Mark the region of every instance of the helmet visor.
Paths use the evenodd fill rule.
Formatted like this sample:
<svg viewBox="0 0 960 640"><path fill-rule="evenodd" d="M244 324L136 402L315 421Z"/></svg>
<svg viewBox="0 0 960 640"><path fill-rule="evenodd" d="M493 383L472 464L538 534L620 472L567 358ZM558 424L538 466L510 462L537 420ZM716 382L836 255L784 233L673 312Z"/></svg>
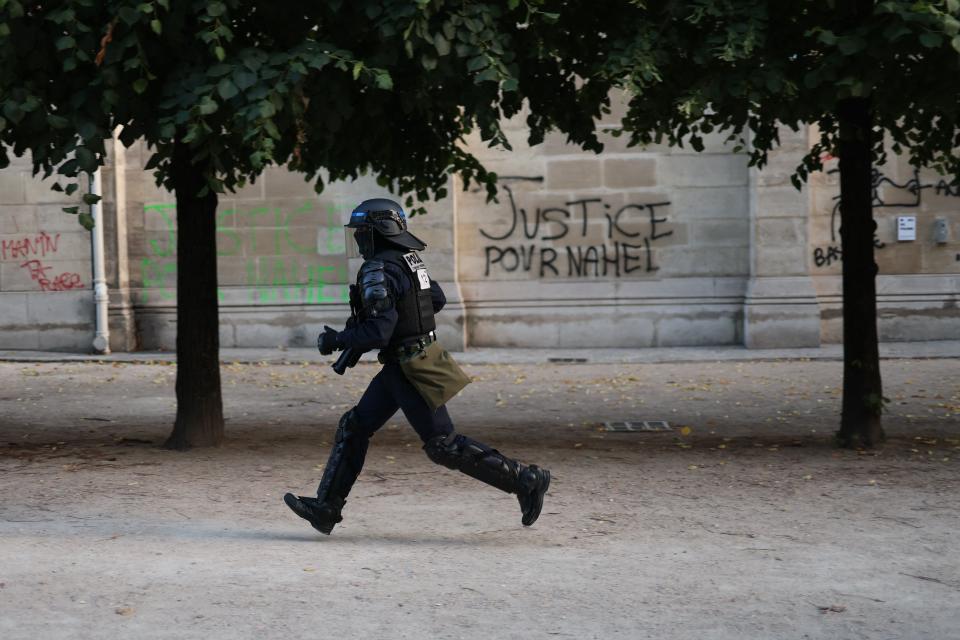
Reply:
<svg viewBox="0 0 960 640"><path fill-rule="evenodd" d="M402 213L390 210L383 211L354 211L351 215L350 221L346 226L352 228L370 227L385 237L390 237L399 235L406 230L406 220Z"/></svg>

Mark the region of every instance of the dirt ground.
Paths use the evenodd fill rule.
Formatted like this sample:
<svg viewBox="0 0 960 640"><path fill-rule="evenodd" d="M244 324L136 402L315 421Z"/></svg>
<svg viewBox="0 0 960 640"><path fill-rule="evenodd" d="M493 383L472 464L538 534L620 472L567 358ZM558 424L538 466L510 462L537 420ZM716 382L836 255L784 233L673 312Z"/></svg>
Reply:
<svg viewBox="0 0 960 640"><path fill-rule="evenodd" d="M233 364L222 369L229 440L223 448L177 453L159 448L172 423L174 367L167 364L0 363L0 639L80 638L475 638L920 639L960 638L960 466L960 367L956 360L901 360L885 362L888 444L874 452L838 451L830 444L839 409L840 363L814 361L663 364L474 365L466 368L477 381L449 405L459 430L519 458L551 468L554 479L542 516L533 528L522 528L517 500L429 462L401 415L374 437L366 465L334 536L322 537L286 509L280 498L287 489L307 494L315 490L337 418L354 403L376 368L363 363L341 380L324 366ZM597 429L603 420L669 420L670 433L606 433Z"/></svg>

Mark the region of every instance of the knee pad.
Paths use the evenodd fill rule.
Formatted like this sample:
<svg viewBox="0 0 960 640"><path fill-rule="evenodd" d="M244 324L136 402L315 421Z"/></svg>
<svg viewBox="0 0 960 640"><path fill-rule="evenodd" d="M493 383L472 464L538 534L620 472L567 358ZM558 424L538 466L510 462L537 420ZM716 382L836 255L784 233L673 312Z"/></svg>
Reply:
<svg viewBox="0 0 960 640"><path fill-rule="evenodd" d="M355 408L352 408L341 416L335 436L335 443L340 443L349 440L355 440L360 439L365 440L369 440L369 436L364 433L361 424L357 418Z"/></svg>
<svg viewBox="0 0 960 640"><path fill-rule="evenodd" d="M435 463L456 470L460 468L461 464L461 452L463 448L463 437L453 432L444 436L437 436L429 440L424 444L423 448L430 460Z"/></svg>
<svg viewBox="0 0 960 640"><path fill-rule="evenodd" d="M423 448L430 459L435 463L457 470L462 470L466 467L478 464L486 458L491 458L497 460L501 457L498 451L468 437L453 432L444 436L437 436L427 441Z"/></svg>
<svg viewBox="0 0 960 640"><path fill-rule="evenodd" d="M518 475L521 469L520 465L492 448L468 437L454 433L448 435L435 437L427 441L423 447L427 455L434 463L442 465L450 469L459 471L509 493L518 492Z"/></svg>

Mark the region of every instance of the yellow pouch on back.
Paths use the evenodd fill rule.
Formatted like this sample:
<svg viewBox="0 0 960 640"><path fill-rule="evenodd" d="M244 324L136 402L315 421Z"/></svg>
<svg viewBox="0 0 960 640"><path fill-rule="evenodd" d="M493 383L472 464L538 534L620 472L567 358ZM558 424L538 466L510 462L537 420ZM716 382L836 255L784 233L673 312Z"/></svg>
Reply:
<svg viewBox="0 0 960 640"><path fill-rule="evenodd" d="M427 403L431 410L435 411L451 399L471 381L447 351L434 341L424 349L399 362L402 371L407 378Z"/></svg>

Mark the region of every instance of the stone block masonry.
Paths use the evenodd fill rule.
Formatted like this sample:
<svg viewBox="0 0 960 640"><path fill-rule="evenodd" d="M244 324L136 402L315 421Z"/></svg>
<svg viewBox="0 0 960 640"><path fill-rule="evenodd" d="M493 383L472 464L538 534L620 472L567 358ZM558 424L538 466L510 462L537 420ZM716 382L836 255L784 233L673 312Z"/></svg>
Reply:
<svg viewBox="0 0 960 640"><path fill-rule="evenodd" d="M348 279L344 249L342 215L335 204L324 204L309 198L305 200L286 199L246 208L238 207L218 210L217 238L221 286L244 287L251 303L280 301L313 304L344 301L342 286ZM151 296L159 296L160 300L174 300L176 281L176 210L172 203L147 204L143 209L147 229L146 242L140 251L141 284L140 303L149 303ZM225 294L220 290L221 301Z"/></svg>
<svg viewBox="0 0 960 640"><path fill-rule="evenodd" d="M523 117L504 126L515 151L491 150L476 135L465 142L483 164L500 175L498 200L487 202L486 191L450 180L446 199L423 203L429 214L410 218L410 229L430 245L424 255L432 277L442 283L450 301L439 330L447 347L479 346L596 347L668 346L743 343L757 347L802 346L837 340L837 294L842 267L835 158L798 193L788 178L808 146L808 132L781 131L782 147L771 154L768 167L759 173L719 135L710 136L705 154L660 146L632 148L614 134L615 117L600 124L605 153L583 152L551 133L540 148L526 145ZM275 167L236 193L221 195L216 220L222 340L228 346L306 346L323 324L335 325L347 318L346 293L361 260L347 256L353 241L342 229L354 205L369 197L390 197L369 176L350 183L328 183L320 195L300 176ZM29 175L29 164L20 161L0 173L0 334L24 344L87 349L82 327L93 324L80 300L90 297L89 238L46 186ZM960 276L960 190L926 171L917 172L896 159L875 174L876 253L883 280L898 293L882 293L881 335L936 339L960 324L954 277ZM140 168L149 156L138 144L105 169L106 201L112 316L120 348L174 346L177 271L175 199ZM896 217L908 214L917 216L917 241L896 241ZM934 241L934 224L946 225L946 239ZM44 309L49 318L41 324L29 309ZM58 328L58 338L40 339ZM44 295L57 304L43 306Z"/></svg>
<svg viewBox="0 0 960 640"><path fill-rule="evenodd" d="M548 189L556 191L571 191L596 188L600 187L602 182L601 175L601 165L599 161L591 158L586 159L564 160L552 160L547 163L547 171L546 184Z"/></svg>
<svg viewBox="0 0 960 640"><path fill-rule="evenodd" d="M656 172L656 160L652 158L610 158L605 160L603 164L604 178L604 186L613 189L628 189L640 187L651 187L657 185Z"/></svg>
<svg viewBox="0 0 960 640"><path fill-rule="evenodd" d="M87 348L92 340L93 308L91 294L90 234L78 224L77 217L63 212L61 208L79 204L80 194L70 197L50 189L53 180L44 181L33 177L29 163L19 161L0 172L0 343L6 348L41 348L79 350Z"/></svg>

